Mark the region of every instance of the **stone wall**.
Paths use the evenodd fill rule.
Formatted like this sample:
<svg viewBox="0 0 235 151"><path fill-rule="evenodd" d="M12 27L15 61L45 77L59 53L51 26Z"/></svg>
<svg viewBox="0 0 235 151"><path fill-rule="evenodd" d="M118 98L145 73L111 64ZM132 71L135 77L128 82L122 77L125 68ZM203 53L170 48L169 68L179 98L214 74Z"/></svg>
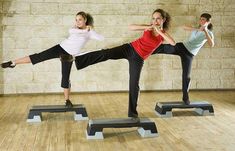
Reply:
<svg viewBox="0 0 235 151"><path fill-rule="evenodd" d="M186 39L190 33L183 30L181 26L185 24L196 26L201 13L206 12L211 13L213 17L212 22L214 26L215 43L215 47L211 48L206 44L195 58L193 64L191 75L192 82L191 89L235 89L235 30L234 25L235 17L235 4L234 0L166 0L164 1L156 0L58 0L0 0L1 23L0 30L0 62L5 61L42 51L59 43L68 36L68 30L74 23L75 14L79 11L83 11L91 13L95 20L95 30L99 33L105 36L105 41L101 42L97 41L90 41L82 51L92 51L104 48L108 48L130 42L142 35L142 32L128 31L128 24L149 23L151 19L151 13L157 8L162 8L169 12L172 17L172 24L169 32L178 43ZM24 65L20 65L13 69L0 70L0 94L29 93L40 93L61 92L60 82L61 76L59 59L54 59L33 66L30 64ZM128 70L128 62L124 60L110 61L91 66L83 70L77 71L74 64L71 72L72 92L78 92L105 91L124 91L128 90L129 75ZM159 55L155 55L147 59L144 65L141 77L140 86L141 90L168 90L181 89L181 64L179 56Z"/></svg>

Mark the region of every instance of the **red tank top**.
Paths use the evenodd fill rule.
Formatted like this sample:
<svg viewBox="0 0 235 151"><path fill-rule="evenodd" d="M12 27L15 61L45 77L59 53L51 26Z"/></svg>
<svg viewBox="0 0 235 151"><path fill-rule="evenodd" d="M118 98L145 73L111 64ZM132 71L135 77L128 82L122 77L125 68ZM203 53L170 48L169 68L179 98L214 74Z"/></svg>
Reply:
<svg viewBox="0 0 235 151"><path fill-rule="evenodd" d="M160 35L156 36L151 33L153 32L149 30L145 30L142 36L138 39L132 42L131 43L131 44L134 48L135 50L144 60L150 56L156 48L160 46L160 45L164 40L164 38Z"/></svg>

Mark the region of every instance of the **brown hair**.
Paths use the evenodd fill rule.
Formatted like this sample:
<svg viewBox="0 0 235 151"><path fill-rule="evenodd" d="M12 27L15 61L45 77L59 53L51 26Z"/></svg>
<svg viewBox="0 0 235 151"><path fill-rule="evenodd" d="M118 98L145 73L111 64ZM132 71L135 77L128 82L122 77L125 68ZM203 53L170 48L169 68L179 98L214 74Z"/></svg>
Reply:
<svg viewBox="0 0 235 151"><path fill-rule="evenodd" d="M167 12L162 9L156 9L152 14L156 13L156 12L160 13L163 18L164 20L165 18L165 22L163 24L163 28L164 30L168 30L170 25L171 17L168 12Z"/></svg>
<svg viewBox="0 0 235 151"><path fill-rule="evenodd" d="M80 13L79 11L76 15L76 16L81 15L86 21L86 25L88 25L93 27L94 25L94 20L92 16L88 13L86 13L82 11Z"/></svg>

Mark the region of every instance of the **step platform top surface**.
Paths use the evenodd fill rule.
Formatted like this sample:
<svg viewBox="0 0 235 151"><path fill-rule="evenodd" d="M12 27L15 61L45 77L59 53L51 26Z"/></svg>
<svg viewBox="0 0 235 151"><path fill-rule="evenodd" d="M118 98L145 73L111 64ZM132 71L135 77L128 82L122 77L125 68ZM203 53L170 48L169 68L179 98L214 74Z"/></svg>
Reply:
<svg viewBox="0 0 235 151"><path fill-rule="evenodd" d="M50 110L57 109L74 109L84 107L82 104L74 104L72 108L68 108L67 106L63 105L42 105L32 106L31 109L38 110L43 110L43 109L47 110L52 109Z"/></svg>
<svg viewBox="0 0 235 151"><path fill-rule="evenodd" d="M184 102L180 101L181 102L177 101L179 102L158 102L157 105L161 107L163 106L168 107L192 107L211 106L211 104L206 101L193 101L188 105L187 106Z"/></svg>
<svg viewBox="0 0 235 151"><path fill-rule="evenodd" d="M104 125L102 126L109 125L116 125L135 124L145 123L152 122L150 119L146 118L141 118L137 119L133 118L116 118L112 119L97 119L89 120L89 125L93 124L98 125Z"/></svg>

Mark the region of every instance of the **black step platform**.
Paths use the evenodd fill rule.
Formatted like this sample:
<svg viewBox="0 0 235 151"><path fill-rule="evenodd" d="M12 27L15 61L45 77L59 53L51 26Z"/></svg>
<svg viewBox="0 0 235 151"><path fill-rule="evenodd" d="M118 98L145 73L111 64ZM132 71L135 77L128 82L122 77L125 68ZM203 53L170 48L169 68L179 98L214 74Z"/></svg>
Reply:
<svg viewBox="0 0 235 151"><path fill-rule="evenodd" d="M212 104L209 103L205 101L198 101L192 102L188 105L184 104L181 100L181 102L160 102L156 104L155 110L157 115L161 117L172 117L172 109L176 108L181 109L195 108L195 112L196 112L200 115L214 115L214 110Z"/></svg>
<svg viewBox="0 0 235 151"><path fill-rule="evenodd" d="M119 118L117 119L101 119L89 120L89 124L88 122L86 133L87 139L104 139L103 134L102 132L104 128L125 128L134 127L138 127L138 131L141 136L144 137L153 137L158 136L157 128L156 127L155 123L150 120L151 119L145 118L136 119L130 118Z"/></svg>
<svg viewBox="0 0 235 151"><path fill-rule="evenodd" d="M74 116L74 120L88 120L87 112L86 111L85 107L81 104L76 104L75 106L74 104L72 108L69 108L64 105L48 105L32 106L30 110L29 111L27 122L41 122L42 116L41 112L75 112Z"/></svg>

